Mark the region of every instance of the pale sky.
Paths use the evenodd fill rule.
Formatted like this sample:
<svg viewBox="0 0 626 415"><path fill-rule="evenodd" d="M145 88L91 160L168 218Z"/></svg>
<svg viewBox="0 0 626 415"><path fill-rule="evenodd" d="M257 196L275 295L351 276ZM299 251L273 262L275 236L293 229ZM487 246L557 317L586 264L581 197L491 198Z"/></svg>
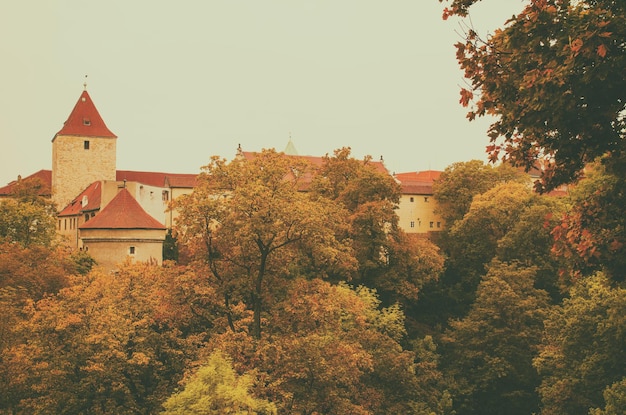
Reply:
<svg viewBox="0 0 626 415"><path fill-rule="evenodd" d="M117 169L187 173L197 173L213 154L232 159L239 143L246 152L269 148L284 151L290 136L299 154L320 156L347 145L356 158L383 156L387 169L396 173L431 169L440 170L455 162L486 158L488 119L470 123L457 99L464 80L455 59L454 43L461 40L458 20L441 20L443 5L436 0L185 0L177 2L133 0L70 0L22 1L0 0L0 185L51 166L51 139L61 128L81 94L86 74L88 91L109 129L117 135ZM478 32L486 35L523 7L521 0L484 0L472 14L472 23Z"/></svg>

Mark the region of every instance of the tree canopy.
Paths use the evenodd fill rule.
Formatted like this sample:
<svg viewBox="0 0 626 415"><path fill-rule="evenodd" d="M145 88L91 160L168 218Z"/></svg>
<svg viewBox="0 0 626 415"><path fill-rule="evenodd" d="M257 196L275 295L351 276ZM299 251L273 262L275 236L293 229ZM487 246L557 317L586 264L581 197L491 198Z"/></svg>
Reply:
<svg viewBox="0 0 626 415"><path fill-rule="evenodd" d="M481 35L475 27L467 27L465 40L457 43L457 58L470 84L461 90L461 104L470 107L468 119L489 115L496 119L489 129L490 144L487 149L492 160L500 158L511 161L515 165L533 168L539 160L543 166L542 180L536 187L544 192L578 178L586 164L608 153L607 163L617 170L624 172L624 137L626 130L626 78L622 75L626 62L626 3L613 0L527 0L522 11L507 21L490 36ZM451 0L444 11L444 18L454 15L466 16L477 0Z"/></svg>

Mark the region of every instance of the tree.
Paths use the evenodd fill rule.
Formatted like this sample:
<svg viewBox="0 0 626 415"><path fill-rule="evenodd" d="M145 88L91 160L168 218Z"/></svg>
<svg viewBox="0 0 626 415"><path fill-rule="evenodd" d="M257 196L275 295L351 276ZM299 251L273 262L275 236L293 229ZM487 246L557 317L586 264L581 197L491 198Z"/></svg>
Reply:
<svg viewBox="0 0 626 415"><path fill-rule="evenodd" d="M535 277L534 269L512 264L493 262L478 288L476 298L467 316L460 320L452 321L443 338L443 354L444 370L455 378L457 385L456 391L453 395L454 407L461 414L517 414L524 415L536 412L539 406L539 399L535 391L540 380L532 364L543 330L543 323L548 307L548 297L546 291L534 289Z"/></svg>
<svg viewBox="0 0 626 415"><path fill-rule="evenodd" d="M467 213L475 196L483 193L500 183L511 181L521 182L528 181L527 177L507 164L503 164L495 168L478 160L464 162L457 162L447 167L433 184L433 196L437 202L438 208L437 212L450 228Z"/></svg>
<svg viewBox="0 0 626 415"><path fill-rule="evenodd" d="M251 396L249 391L252 385L252 378L248 375L238 376L232 367L230 359L216 351L210 355L208 361L193 374L186 382L183 390L172 395L163 405L166 410L161 415L206 415L239 414L244 415L262 414L273 415L277 413L274 405L264 400L258 399Z"/></svg>
<svg viewBox="0 0 626 415"><path fill-rule="evenodd" d="M51 195L51 187L38 177L31 177L22 180L20 177L11 190L11 196L16 200L21 202L34 204L50 208L51 210L55 211L55 207L49 199L46 199L44 195Z"/></svg>
<svg viewBox="0 0 626 415"><path fill-rule="evenodd" d="M189 331L195 315L180 301L184 298L179 289L180 276L174 270L139 264L126 264L114 277L95 270L86 276L74 276L74 284L36 302L27 302L24 308L25 317L17 332L25 341L3 349L3 368L13 369L13 379L5 391L12 399L8 407L17 408L16 413L45 414L49 413L66 414L86 413L105 414L153 414L173 391L189 361L194 359L199 346L204 337L202 332Z"/></svg>
<svg viewBox="0 0 626 415"><path fill-rule="evenodd" d="M390 175L375 168L371 161L371 157L367 157L363 160L356 160L350 156L350 148L336 149L332 157L326 155L323 165L315 173L311 186L311 191L315 197L326 198L340 204L349 212L347 219L349 226L348 236L358 263L358 274L353 282L375 289L386 304L392 304L397 301L407 304L417 299L418 293L426 282L437 279L443 270L443 258L438 249L431 241L414 239L398 228L398 218L395 210L399 201L400 187Z"/></svg>
<svg viewBox="0 0 626 415"><path fill-rule="evenodd" d="M471 85L461 90L461 103L467 107L473 102L467 117L471 120L487 114L497 119L489 128L490 145L488 151L493 161L501 157L527 169L535 167L538 160L543 163L542 182L537 185L538 190L546 191L578 178L586 164L608 154L605 160L616 171L624 171L624 133L626 129L626 78L622 75L626 63L626 6L622 1L608 0L526 0L524 9L488 37L481 36L473 27L467 29L466 40L456 44L458 61ZM451 0L451 7L444 9L444 18L453 15L466 16L471 6L480 0Z"/></svg>
<svg viewBox="0 0 626 415"><path fill-rule="evenodd" d="M545 334L534 364L543 379L538 390L541 397L543 415L560 415L586 413L592 408L602 408L604 391L611 396L615 396L623 386L615 385L613 390L607 389L617 382L622 382L626 368L626 350L624 349L626 328L626 289L611 286L609 281L601 272L595 275L582 279L571 289L570 298L565 299L562 306L554 307L550 312L545 322Z"/></svg>
<svg viewBox="0 0 626 415"><path fill-rule="evenodd" d="M550 196L535 194L527 184L513 181L500 183L484 193L476 195L468 211L461 220L457 220L447 232L446 236L439 242L446 256L445 271L439 280L424 287L424 294L416 306L416 312L423 316L423 321L432 326L445 323L450 317L459 318L465 314L474 300L476 289L490 262L495 259L508 262L516 262L536 269L537 277L535 281L538 288L546 289L556 303L570 287L558 278L563 262L551 254L552 240L551 231L558 223L563 207L563 202Z"/></svg>
<svg viewBox="0 0 626 415"><path fill-rule="evenodd" d="M55 238L56 234L56 223L53 215L54 211L48 206L35 203L18 201L10 199L0 203L0 240L18 243L24 246L38 245L45 246L49 246Z"/></svg>
<svg viewBox="0 0 626 415"><path fill-rule="evenodd" d="M336 275L348 279L356 266L348 240L336 238L345 234L345 212L325 198L312 199L309 194L300 191L300 182L310 167L304 160L288 157L273 150L264 150L251 160L235 160L229 163L214 156L199 177L199 184L192 194L180 200L179 230L182 240L198 259L207 264L213 278L224 298L224 309L230 320L229 325L234 331L234 325L230 311L233 301L243 301L254 313L251 331L256 338L260 338L262 326L261 317L265 306L293 275L315 271L319 275Z"/></svg>
<svg viewBox="0 0 626 415"><path fill-rule="evenodd" d="M68 284L68 275L76 270L75 261L59 248L50 248L38 245L32 245L24 248L21 244L8 243L1 243L0 248L0 288L9 288L23 290L28 298L36 301L48 294L54 294Z"/></svg>
<svg viewBox="0 0 626 415"><path fill-rule="evenodd" d="M603 165L597 163L587 169L586 177L570 191L571 207L562 217L562 223L554 227L553 234L555 241L553 252L566 260L573 275L577 278L601 270L609 277L616 281L623 282L626 278L626 219L623 213L623 207L626 203L626 195L623 190L626 186L626 176L621 177L607 172Z"/></svg>
<svg viewBox="0 0 626 415"><path fill-rule="evenodd" d="M233 357L233 365L240 374L257 370L258 383L254 389L256 395L275 403L280 413L325 414L387 414L391 413L414 414L438 399L433 395L420 396L419 392L432 393L432 385L417 378L414 353L401 347L405 334L402 310L397 306L383 308L374 291L365 287L353 289L344 283L335 285L317 278L306 280L301 278L292 281L283 301L275 305L268 315L269 323L265 336L257 341L246 333L229 331L212 339L212 349L221 349Z"/></svg>
<svg viewBox="0 0 626 415"><path fill-rule="evenodd" d="M620 381L615 383L609 387L606 388L603 394L606 404L604 409L596 409L589 411L590 415L618 415L626 413L626 378L624 378Z"/></svg>

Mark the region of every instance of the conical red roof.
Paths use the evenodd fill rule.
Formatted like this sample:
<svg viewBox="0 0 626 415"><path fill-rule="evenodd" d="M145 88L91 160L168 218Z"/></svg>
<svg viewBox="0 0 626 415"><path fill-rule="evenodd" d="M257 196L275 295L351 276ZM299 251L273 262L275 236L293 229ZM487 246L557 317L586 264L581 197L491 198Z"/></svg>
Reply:
<svg viewBox="0 0 626 415"><path fill-rule="evenodd" d="M117 136L110 131L105 124L86 90L84 90L81 95L76 104L62 128L55 136L62 135L69 135L91 137L117 138Z"/></svg>
<svg viewBox="0 0 626 415"><path fill-rule="evenodd" d="M166 229L165 226L148 214L131 195L126 188L123 188L100 213L79 227L79 229Z"/></svg>

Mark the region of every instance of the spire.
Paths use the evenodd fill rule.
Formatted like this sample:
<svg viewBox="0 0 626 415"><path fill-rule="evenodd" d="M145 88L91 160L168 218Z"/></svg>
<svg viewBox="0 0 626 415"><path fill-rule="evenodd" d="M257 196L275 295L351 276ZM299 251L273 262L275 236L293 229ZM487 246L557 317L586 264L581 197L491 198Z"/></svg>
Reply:
<svg viewBox="0 0 626 415"><path fill-rule="evenodd" d="M287 145L284 151L285 154L288 155L297 156L298 154L297 150L296 150L295 146L292 141L291 136L291 131L289 134L289 140Z"/></svg>
<svg viewBox="0 0 626 415"><path fill-rule="evenodd" d="M100 115L89 95L86 89L87 84L85 80L84 86L85 88L78 100L74 108L65 122L62 128L55 136L52 141L59 135L68 135L90 137L117 138L107 127Z"/></svg>

